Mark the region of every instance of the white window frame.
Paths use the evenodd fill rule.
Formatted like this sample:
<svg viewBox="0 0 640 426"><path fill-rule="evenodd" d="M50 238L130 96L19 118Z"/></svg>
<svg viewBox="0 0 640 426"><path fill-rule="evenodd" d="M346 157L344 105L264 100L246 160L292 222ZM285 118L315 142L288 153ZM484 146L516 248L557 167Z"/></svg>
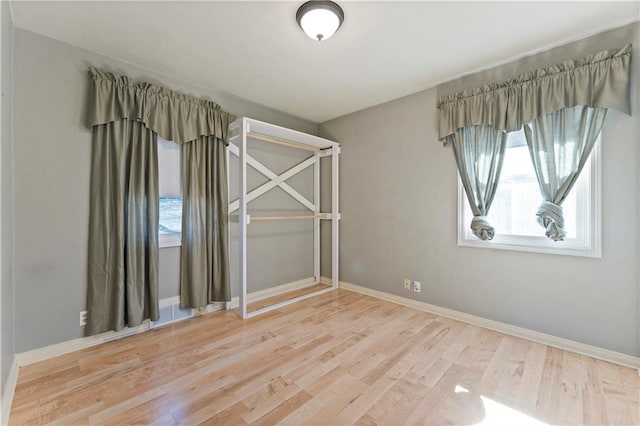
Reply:
<svg viewBox="0 0 640 426"><path fill-rule="evenodd" d="M574 256L598 258L602 258L602 132L591 153L590 158L585 166L591 169L590 179L588 183L591 202L589 206L585 206L589 201L578 198L577 203L583 203L582 207L578 206L578 210L588 211L588 218L583 223L587 237L583 240L571 239L555 242L546 237L544 229L540 226L540 236L531 236L500 234L498 228L493 240L482 241L473 234L470 228L470 218L465 218L464 210L468 201L461 181L458 174L458 246L489 249L495 249Z"/></svg>

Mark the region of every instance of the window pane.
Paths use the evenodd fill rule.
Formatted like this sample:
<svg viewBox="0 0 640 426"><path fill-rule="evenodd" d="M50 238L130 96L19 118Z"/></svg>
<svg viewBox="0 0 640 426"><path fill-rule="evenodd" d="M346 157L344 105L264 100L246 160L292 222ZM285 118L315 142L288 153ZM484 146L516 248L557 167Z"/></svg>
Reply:
<svg viewBox="0 0 640 426"><path fill-rule="evenodd" d="M527 146L520 145L513 147L508 145L505 155L505 159L500 180L494 200L490 210L489 219L498 233L517 235L528 235L533 236L540 235L540 227L537 223L535 213L542 200L537 181Z"/></svg>
<svg viewBox="0 0 640 426"><path fill-rule="evenodd" d="M181 165L182 161L180 145L170 141L166 141L158 136L158 154L160 207L159 214L159 235L170 236L178 238L181 232L182 218L182 181L181 177L182 173Z"/></svg>
<svg viewBox="0 0 640 426"><path fill-rule="evenodd" d="M162 197L180 197L182 194L182 171L181 164L182 160L181 153L181 146L171 141L166 141L158 136L158 159L159 181L159 195Z"/></svg>
<svg viewBox="0 0 640 426"><path fill-rule="evenodd" d="M544 235L544 230L537 222L536 212L543 200L541 195L523 131L509 133L501 176L494 200L487 219L494 227L497 234L540 237ZM567 238L576 238L577 220L577 193L589 193L588 187L590 168L586 166L572 191L563 203L563 208ZM473 217L468 205L465 205L465 220L468 224Z"/></svg>
<svg viewBox="0 0 640 426"><path fill-rule="evenodd" d="M159 234L163 235L172 234L181 234L182 216L182 197L160 197L159 226Z"/></svg>

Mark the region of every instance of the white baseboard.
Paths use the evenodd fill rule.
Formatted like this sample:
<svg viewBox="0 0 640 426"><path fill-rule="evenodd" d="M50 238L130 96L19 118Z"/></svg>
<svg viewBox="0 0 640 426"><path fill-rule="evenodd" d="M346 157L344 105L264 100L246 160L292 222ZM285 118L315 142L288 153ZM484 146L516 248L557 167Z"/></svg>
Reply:
<svg viewBox="0 0 640 426"><path fill-rule="evenodd" d="M17 382L19 367L15 355L13 360L2 395L1 406L0 410L1 414L0 424L4 426L4 425L8 425L10 411L14 395Z"/></svg>
<svg viewBox="0 0 640 426"><path fill-rule="evenodd" d="M132 328L126 328L117 332L108 332L93 336L79 338L20 353L15 355L15 359L18 367L24 366L65 354L140 333L144 332L150 329L150 323L147 319L142 325ZM287 292L311 286L315 284L315 279L311 277L248 294L248 300L251 302L260 300ZM217 311L225 308L225 303L213 303L198 311L196 315ZM175 303L179 300L179 296L159 300L161 306ZM238 306L238 297L236 297L226 304L226 309L232 309Z"/></svg>
<svg viewBox="0 0 640 426"><path fill-rule="evenodd" d="M116 332L112 331L92 336L79 338L55 344L32 350L16 354L16 359L19 367L21 367L75 351L87 348L147 331L150 327L149 321L145 319L144 323L139 326L131 328L125 328Z"/></svg>
<svg viewBox="0 0 640 426"><path fill-rule="evenodd" d="M640 370L640 357L633 356L551 335L469 314L411 299L341 281L340 288L356 292L380 299L406 306L414 309L431 313L470 324L528 340L602 360L616 364ZM320 282L326 282L327 278L323 278Z"/></svg>

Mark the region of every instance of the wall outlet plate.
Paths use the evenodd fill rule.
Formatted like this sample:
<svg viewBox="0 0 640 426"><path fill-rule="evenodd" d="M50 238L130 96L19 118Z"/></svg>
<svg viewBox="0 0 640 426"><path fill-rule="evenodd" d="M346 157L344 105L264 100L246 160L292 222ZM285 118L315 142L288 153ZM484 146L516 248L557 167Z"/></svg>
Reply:
<svg viewBox="0 0 640 426"><path fill-rule="evenodd" d="M80 314L80 326L85 326L87 323L87 311L81 311Z"/></svg>
<svg viewBox="0 0 640 426"><path fill-rule="evenodd" d="M410 290L411 286L411 280L407 278L405 278L403 283L405 291L406 290Z"/></svg>
<svg viewBox="0 0 640 426"><path fill-rule="evenodd" d="M421 292L421 283L418 281L413 281L413 291L416 292Z"/></svg>

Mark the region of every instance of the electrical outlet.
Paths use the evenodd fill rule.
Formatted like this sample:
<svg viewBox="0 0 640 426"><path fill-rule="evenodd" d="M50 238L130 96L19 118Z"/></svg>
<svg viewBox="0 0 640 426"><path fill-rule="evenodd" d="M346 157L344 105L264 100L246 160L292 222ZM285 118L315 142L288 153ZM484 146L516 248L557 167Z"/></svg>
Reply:
<svg viewBox="0 0 640 426"><path fill-rule="evenodd" d="M418 281L413 281L413 291L416 292L421 292L421 283Z"/></svg>
<svg viewBox="0 0 640 426"><path fill-rule="evenodd" d="M404 281L404 289L406 290L410 290L411 286L411 280L407 278L405 278Z"/></svg>
<svg viewBox="0 0 640 426"><path fill-rule="evenodd" d="M80 314L80 326L85 326L87 323L87 311L81 311Z"/></svg>

